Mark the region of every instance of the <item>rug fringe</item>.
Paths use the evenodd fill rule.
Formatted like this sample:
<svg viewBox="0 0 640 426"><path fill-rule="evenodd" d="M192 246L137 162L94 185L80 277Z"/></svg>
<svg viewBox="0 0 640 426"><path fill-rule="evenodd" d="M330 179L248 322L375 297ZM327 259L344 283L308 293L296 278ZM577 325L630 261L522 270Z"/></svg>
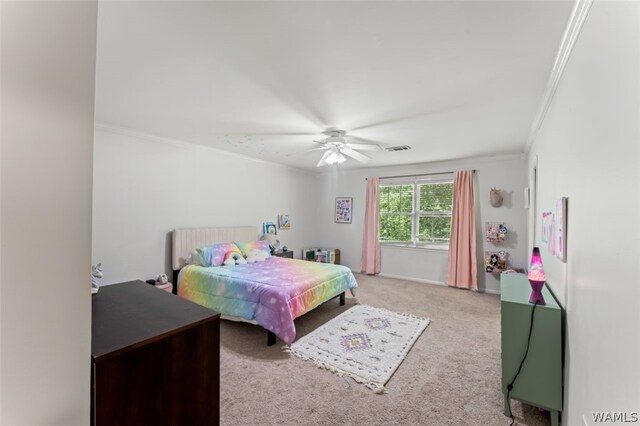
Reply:
<svg viewBox="0 0 640 426"><path fill-rule="evenodd" d="M385 311L386 312L390 314L393 314L402 316L415 319L426 321L428 323L432 322L430 318L421 317L416 315L403 312L392 311L384 308L375 307L370 305L366 305L362 304L361 306L363 306L371 308L375 310Z"/></svg>
<svg viewBox="0 0 640 426"><path fill-rule="evenodd" d="M384 394L388 392L383 385L375 382L369 381L353 373L348 372L331 365L307 356L296 350L288 346L282 346L283 351L292 354L301 359L308 361L313 361L316 367L330 371L340 377L346 376L351 378L357 382L364 385L368 388L372 390L377 394Z"/></svg>

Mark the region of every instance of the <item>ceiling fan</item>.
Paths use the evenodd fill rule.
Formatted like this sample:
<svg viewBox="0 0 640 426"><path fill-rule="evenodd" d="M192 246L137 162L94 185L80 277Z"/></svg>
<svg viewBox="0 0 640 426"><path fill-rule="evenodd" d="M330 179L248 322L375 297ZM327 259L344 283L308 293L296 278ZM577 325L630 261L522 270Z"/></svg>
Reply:
<svg viewBox="0 0 640 426"><path fill-rule="evenodd" d="M321 167L327 165L333 165L343 163L346 159L345 155L365 164L372 158L359 152L363 150L374 151L381 151L383 148L376 144L371 144L351 143L347 142L348 136L344 130L329 129L322 133L328 137L321 140L313 140L313 142L323 145L321 147L315 148L300 152L292 155L302 154L308 152L325 150L325 151L319 162L317 163L317 167Z"/></svg>

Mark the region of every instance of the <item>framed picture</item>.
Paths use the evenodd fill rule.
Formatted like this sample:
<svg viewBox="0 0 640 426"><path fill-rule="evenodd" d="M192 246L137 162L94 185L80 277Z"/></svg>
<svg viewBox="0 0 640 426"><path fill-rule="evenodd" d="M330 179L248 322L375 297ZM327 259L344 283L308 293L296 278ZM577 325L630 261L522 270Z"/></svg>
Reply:
<svg viewBox="0 0 640 426"><path fill-rule="evenodd" d="M567 197L561 197L555 201L555 211L553 235L555 254L557 258L566 263L566 245L567 223L567 207L568 201Z"/></svg>
<svg viewBox="0 0 640 426"><path fill-rule="evenodd" d="M263 225L263 233L266 234L272 234L276 235L277 233L277 231L275 223L271 222L264 222Z"/></svg>
<svg viewBox="0 0 640 426"><path fill-rule="evenodd" d="M353 202L351 197L337 197L335 207L335 223L352 223L352 206Z"/></svg>
<svg viewBox="0 0 640 426"><path fill-rule="evenodd" d="M290 229L291 225L290 222L289 215L278 215L278 228L281 229Z"/></svg>

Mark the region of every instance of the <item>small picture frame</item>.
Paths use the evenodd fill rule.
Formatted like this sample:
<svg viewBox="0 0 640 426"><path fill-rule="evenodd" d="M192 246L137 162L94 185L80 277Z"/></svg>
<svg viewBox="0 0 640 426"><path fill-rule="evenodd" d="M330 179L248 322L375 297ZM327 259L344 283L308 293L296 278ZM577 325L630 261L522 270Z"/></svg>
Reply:
<svg viewBox="0 0 640 426"><path fill-rule="evenodd" d="M287 230L290 229L291 225L289 215L278 215L278 228Z"/></svg>
<svg viewBox="0 0 640 426"><path fill-rule="evenodd" d="M334 218L336 223L352 223L352 211L353 199L350 197L337 197L335 205L335 214Z"/></svg>
<svg viewBox="0 0 640 426"><path fill-rule="evenodd" d="M263 225L263 234L271 234L276 235L277 233L277 231L276 224L272 222L264 222Z"/></svg>

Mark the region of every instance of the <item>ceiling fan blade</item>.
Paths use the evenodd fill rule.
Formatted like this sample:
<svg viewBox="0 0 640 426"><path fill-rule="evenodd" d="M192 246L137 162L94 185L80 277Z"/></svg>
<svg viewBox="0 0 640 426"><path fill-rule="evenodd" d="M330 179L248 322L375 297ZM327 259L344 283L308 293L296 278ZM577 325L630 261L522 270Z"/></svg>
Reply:
<svg viewBox="0 0 640 426"><path fill-rule="evenodd" d="M326 140L313 140L311 141L317 143L321 144L326 145Z"/></svg>
<svg viewBox="0 0 640 426"><path fill-rule="evenodd" d="M382 147L376 144L360 144L348 143L345 145L349 148L359 150L380 151L382 150Z"/></svg>
<svg viewBox="0 0 640 426"><path fill-rule="evenodd" d="M287 154L284 156L289 157L299 155L306 153L321 150L325 150L330 148L328 147L322 147L318 148L314 148L301 151Z"/></svg>
<svg viewBox="0 0 640 426"><path fill-rule="evenodd" d="M363 163L365 163L369 162L371 158L365 155L347 147L345 147L340 149L340 152L354 159Z"/></svg>
<svg viewBox="0 0 640 426"><path fill-rule="evenodd" d="M321 167L326 165L325 160L330 154L332 152L331 150L327 150L323 155L319 162L317 163L317 167Z"/></svg>
<svg viewBox="0 0 640 426"><path fill-rule="evenodd" d="M354 136L350 136L351 140L355 141L359 141L364 142L367 144L374 144L380 146L380 147L385 144L382 143L382 144L379 142L371 139Z"/></svg>

